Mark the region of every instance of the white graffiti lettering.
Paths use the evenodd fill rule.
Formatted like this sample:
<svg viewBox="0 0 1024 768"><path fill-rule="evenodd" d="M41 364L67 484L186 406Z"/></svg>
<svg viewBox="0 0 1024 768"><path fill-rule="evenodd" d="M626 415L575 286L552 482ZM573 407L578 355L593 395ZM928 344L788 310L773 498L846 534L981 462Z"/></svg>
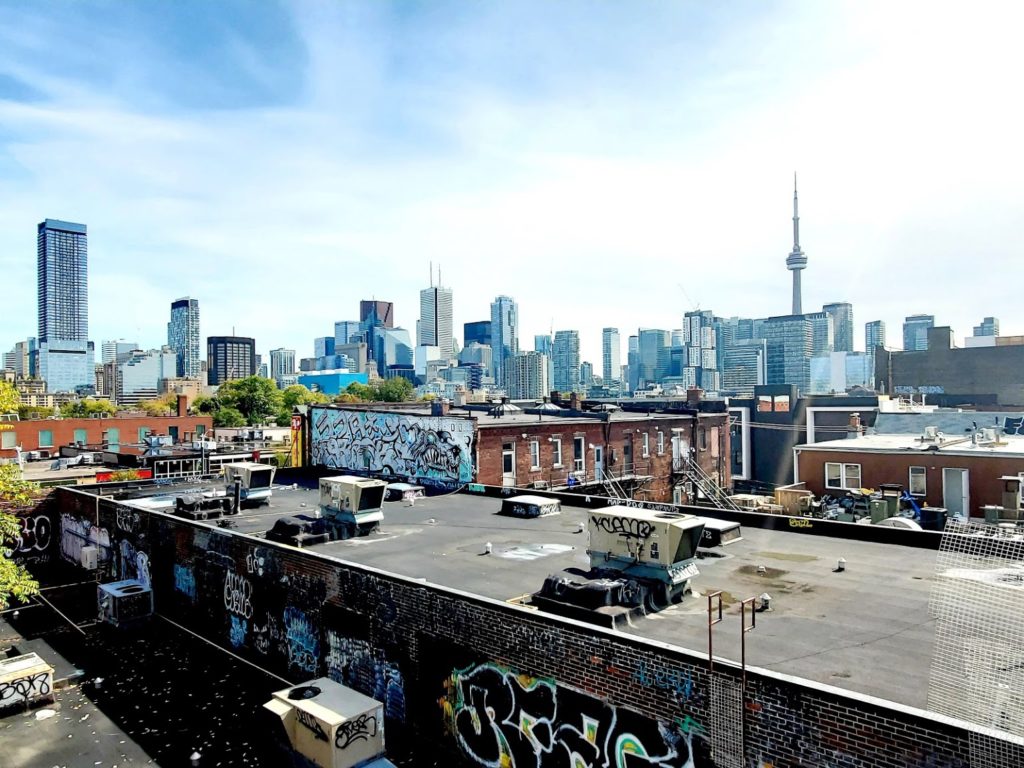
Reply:
<svg viewBox="0 0 1024 768"><path fill-rule="evenodd" d="M247 619L252 617L253 610L251 601L252 593L252 585L246 577L233 571L227 571L224 584L224 603L227 610L236 615Z"/></svg>

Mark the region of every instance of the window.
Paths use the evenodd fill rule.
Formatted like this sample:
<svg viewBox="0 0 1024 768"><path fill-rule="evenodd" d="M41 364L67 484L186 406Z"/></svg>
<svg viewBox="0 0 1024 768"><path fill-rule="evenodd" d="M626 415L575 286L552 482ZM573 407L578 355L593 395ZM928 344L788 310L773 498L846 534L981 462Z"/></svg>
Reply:
<svg viewBox="0 0 1024 768"><path fill-rule="evenodd" d="M85 444L88 442L87 437L87 429L74 429L74 442L77 444Z"/></svg>
<svg viewBox="0 0 1024 768"><path fill-rule="evenodd" d="M573 441L574 465L574 472L585 472L585 437L575 437Z"/></svg>
<svg viewBox="0 0 1024 768"><path fill-rule="evenodd" d="M114 446L118 445L120 441L119 432L119 428L108 428L106 431L106 441L110 446Z"/></svg>
<svg viewBox="0 0 1024 768"><path fill-rule="evenodd" d="M534 440L530 442L530 448L531 470L540 470L540 445L538 441Z"/></svg>
<svg viewBox="0 0 1024 768"><path fill-rule="evenodd" d="M48 447L53 447L53 435L52 430L40 430L38 434L39 448Z"/></svg>
<svg viewBox="0 0 1024 768"><path fill-rule="evenodd" d="M697 432L698 446L701 451L707 450L708 445L706 428L700 427Z"/></svg>
<svg viewBox="0 0 1024 768"><path fill-rule="evenodd" d="M861 464L845 464L828 462L825 466L825 487L836 489L858 489L862 486L861 477Z"/></svg>
<svg viewBox="0 0 1024 768"><path fill-rule="evenodd" d="M657 431L657 451L660 456L664 453L665 445L665 433L662 431Z"/></svg>
<svg viewBox="0 0 1024 768"><path fill-rule="evenodd" d="M502 444L502 472L504 476L515 476L515 445L511 442L507 442Z"/></svg>
<svg viewBox="0 0 1024 768"><path fill-rule="evenodd" d="M561 438L551 438L552 448L552 461L553 467L558 468L562 467L562 442Z"/></svg>
<svg viewBox="0 0 1024 768"><path fill-rule="evenodd" d="M138 440L141 444L151 433L151 430L147 427L138 427Z"/></svg>
<svg viewBox="0 0 1024 768"><path fill-rule="evenodd" d="M926 480L927 474L926 467L921 467L913 466L909 468L909 493L916 495L926 495L927 482Z"/></svg>
<svg viewBox="0 0 1024 768"><path fill-rule="evenodd" d="M649 445L649 434L645 432L642 435L642 457L646 458L650 456Z"/></svg>
<svg viewBox="0 0 1024 768"><path fill-rule="evenodd" d="M10 429L6 431L0 432L0 448L7 449L14 449L17 444L16 433Z"/></svg>

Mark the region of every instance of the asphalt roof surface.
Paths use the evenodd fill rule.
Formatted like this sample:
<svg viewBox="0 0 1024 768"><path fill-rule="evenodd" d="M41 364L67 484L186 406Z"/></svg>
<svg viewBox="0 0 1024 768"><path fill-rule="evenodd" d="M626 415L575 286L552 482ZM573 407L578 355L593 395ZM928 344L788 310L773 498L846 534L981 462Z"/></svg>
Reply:
<svg viewBox="0 0 1024 768"><path fill-rule="evenodd" d="M770 594L772 610L758 614L756 630L746 636L748 664L924 708L935 630L927 608L937 554L931 550L745 527L742 539L714 550L699 562L700 575L691 583L695 594L659 613L633 619L622 631L707 653L706 599L699 595L716 590L724 591L727 618L714 629L714 655L736 660L740 658L739 600ZM587 519L587 509L563 506L560 514L530 519L498 515L502 500L463 493L417 500L413 507L404 502L385 502L382 529L370 536L309 547L312 551L499 600L515 599L539 590L546 576L568 567L589 568L588 534L576 532ZM279 517L299 513L311 515L318 505L316 491L276 487L271 505L244 510L234 521L236 531L260 535ZM840 556L847 561L845 571L835 572ZM492 555L483 554L486 543L492 544Z"/></svg>

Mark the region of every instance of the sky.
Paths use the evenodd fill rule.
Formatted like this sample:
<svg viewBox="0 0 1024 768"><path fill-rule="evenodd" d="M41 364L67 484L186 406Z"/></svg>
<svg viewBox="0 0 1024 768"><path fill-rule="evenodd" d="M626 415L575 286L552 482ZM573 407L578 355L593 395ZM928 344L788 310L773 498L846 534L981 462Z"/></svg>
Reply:
<svg viewBox="0 0 1024 768"><path fill-rule="evenodd" d="M332 335L335 320L356 319L361 298L392 300L397 322L414 333L419 290L430 285L431 263L454 293L456 336L465 322L487 318L495 295L512 295L519 303L522 348L532 349L533 334L580 329L582 357L600 370L602 326L619 326L623 341L639 327L679 328L683 312L700 307L722 316L762 317L789 313L793 173L799 174L805 312L835 300L853 302L857 348L866 321L881 319L898 347L904 316L928 312L962 339L985 316L997 316L1004 335L1024 334L1024 308L1014 286L1024 240L1024 110L1020 97L1022 5L1013 3L875 2L435 2L38 2L0 0L0 350L36 333L35 227L45 217L84 222L89 228L90 336L97 342L122 337L148 348L165 343L170 301L186 295L200 299L203 335L253 335L261 354L282 346L311 357L314 336Z"/></svg>

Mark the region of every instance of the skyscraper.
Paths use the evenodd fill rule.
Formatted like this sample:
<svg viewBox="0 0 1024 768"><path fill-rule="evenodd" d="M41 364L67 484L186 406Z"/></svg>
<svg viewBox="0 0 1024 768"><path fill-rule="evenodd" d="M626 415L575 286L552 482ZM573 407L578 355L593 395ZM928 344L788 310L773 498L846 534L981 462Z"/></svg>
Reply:
<svg viewBox="0 0 1024 768"><path fill-rule="evenodd" d="M168 324L168 345L177 354L177 376L187 378L199 378L201 369L200 354L200 317L198 300L187 297L172 301L170 320Z"/></svg>
<svg viewBox="0 0 1024 768"><path fill-rule="evenodd" d="M509 296L498 296L491 305L491 343L493 355L493 373L495 382L499 386L504 385L505 367L505 361L519 353L518 328L518 308L516 302Z"/></svg>
<svg viewBox="0 0 1024 768"><path fill-rule="evenodd" d="M528 351L519 354L508 361L509 371L509 378L508 395L514 399L540 399L548 394L549 390L548 371L548 361L547 356L535 351Z"/></svg>
<svg viewBox="0 0 1024 768"><path fill-rule="evenodd" d="M208 338L207 356L208 382L211 386L219 385L225 381L255 376L259 368L255 349L255 340L250 337L224 336L213 336Z"/></svg>
<svg viewBox="0 0 1024 768"><path fill-rule="evenodd" d="M721 381L718 366L717 335L715 331L716 319L710 310L695 310L685 313L683 321L684 326L681 330L682 344L686 350L686 361L680 374L686 386L698 386L708 391L716 391L721 387Z"/></svg>
<svg viewBox="0 0 1024 768"><path fill-rule="evenodd" d="M792 315L802 315L801 277L801 271L807 267L807 258L801 249L799 243L799 223L797 189L796 174L794 174L794 192L793 205L794 209L793 222L793 228L794 246L786 260L787 268L793 272L792 285Z"/></svg>
<svg viewBox="0 0 1024 768"><path fill-rule="evenodd" d="M491 346L491 322L488 320L464 323L464 346L468 346L472 343Z"/></svg>
<svg viewBox="0 0 1024 768"><path fill-rule="evenodd" d="M923 351L928 349L928 329L934 327L934 315L919 314L906 317L903 326L903 343L905 351Z"/></svg>
<svg viewBox="0 0 1024 768"><path fill-rule="evenodd" d="M669 331L660 329L639 329L638 348L638 387L643 388L651 384L658 383L667 375L671 335Z"/></svg>
<svg viewBox="0 0 1024 768"><path fill-rule="evenodd" d="M289 376L295 374L295 350L289 349L279 348L270 350L270 362L269 377L280 385L285 376ZM333 337L325 337L331 339L333 343Z"/></svg>
<svg viewBox="0 0 1024 768"><path fill-rule="evenodd" d="M94 387L94 350L88 339L88 266L86 225L47 218L37 226L37 243L38 347L36 371L52 392L65 392Z"/></svg>
<svg viewBox="0 0 1024 768"><path fill-rule="evenodd" d="M826 355L834 351L834 332L833 317L825 312L807 313L805 317L811 322L812 335L810 355L813 357Z"/></svg>
<svg viewBox="0 0 1024 768"><path fill-rule="evenodd" d="M579 332L574 330L564 330L555 332L552 348L554 375L553 388L560 392L580 391L580 373Z"/></svg>
<svg viewBox="0 0 1024 768"><path fill-rule="evenodd" d="M986 336L999 336L999 319L992 317L985 317L980 325L973 327L973 334L975 337Z"/></svg>
<svg viewBox="0 0 1024 768"><path fill-rule="evenodd" d="M451 289L438 286L432 286L420 291L420 317L417 323L417 346L437 346L441 360L449 360L453 355L453 310Z"/></svg>
<svg viewBox="0 0 1024 768"><path fill-rule="evenodd" d="M852 304L845 302L837 302L824 305L822 311L831 316L833 321L833 351L842 352L854 352L854 325Z"/></svg>
<svg viewBox="0 0 1024 768"><path fill-rule="evenodd" d="M614 382L618 381L620 375L621 361L621 347L619 329L611 327L605 327L602 332L602 372L605 386L609 386Z"/></svg>
<svg viewBox="0 0 1024 768"><path fill-rule="evenodd" d="M122 339L110 340L102 342L101 349L101 362L105 364L108 363L117 362L120 357L140 348L138 342L128 342Z"/></svg>
<svg viewBox="0 0 1024 768"><path fill-rule="evenodd" d="M386 328L394 328L393 306L392 302L384 301L380 301L375 300L360 300L360 323L364 329L371 326L382 326Z"/></svg>
<svg viewBox="0 0 1024 768"><path fill-rule="evenodd" d="M797 386L803 392L808 391L810 380L810 363L813 334L813 324L809 315L795 315L771 317L764 320L763 331L767 353L767 384L788 384Z"/></svg>
<svg viewBox="0 0 1024 768"><path fill-rule="evenodd" d="M877 346L885 347L886 343L886 330L884 321L877 320L866 323L865 328L865 351L870 354L875 352L874 351Z"/></svg>
<svg viewBox="0 0 1024 768"><path fill-rule="evenodd" d="M767 354L766 343L763 339L744 339L733 341L723 353L722 386L724 390L734 392L740 397L752 397L755 386L764 384L766 376L765 367Z"/></svg>
<svg viewBox="0 0 1024 768"><path fill-rule="evenodd" d="M334 325L334 329L335 348L352 343L353 336L357 336L361 333L360 322L350 320L348 321L337 321Z"/></svg>

